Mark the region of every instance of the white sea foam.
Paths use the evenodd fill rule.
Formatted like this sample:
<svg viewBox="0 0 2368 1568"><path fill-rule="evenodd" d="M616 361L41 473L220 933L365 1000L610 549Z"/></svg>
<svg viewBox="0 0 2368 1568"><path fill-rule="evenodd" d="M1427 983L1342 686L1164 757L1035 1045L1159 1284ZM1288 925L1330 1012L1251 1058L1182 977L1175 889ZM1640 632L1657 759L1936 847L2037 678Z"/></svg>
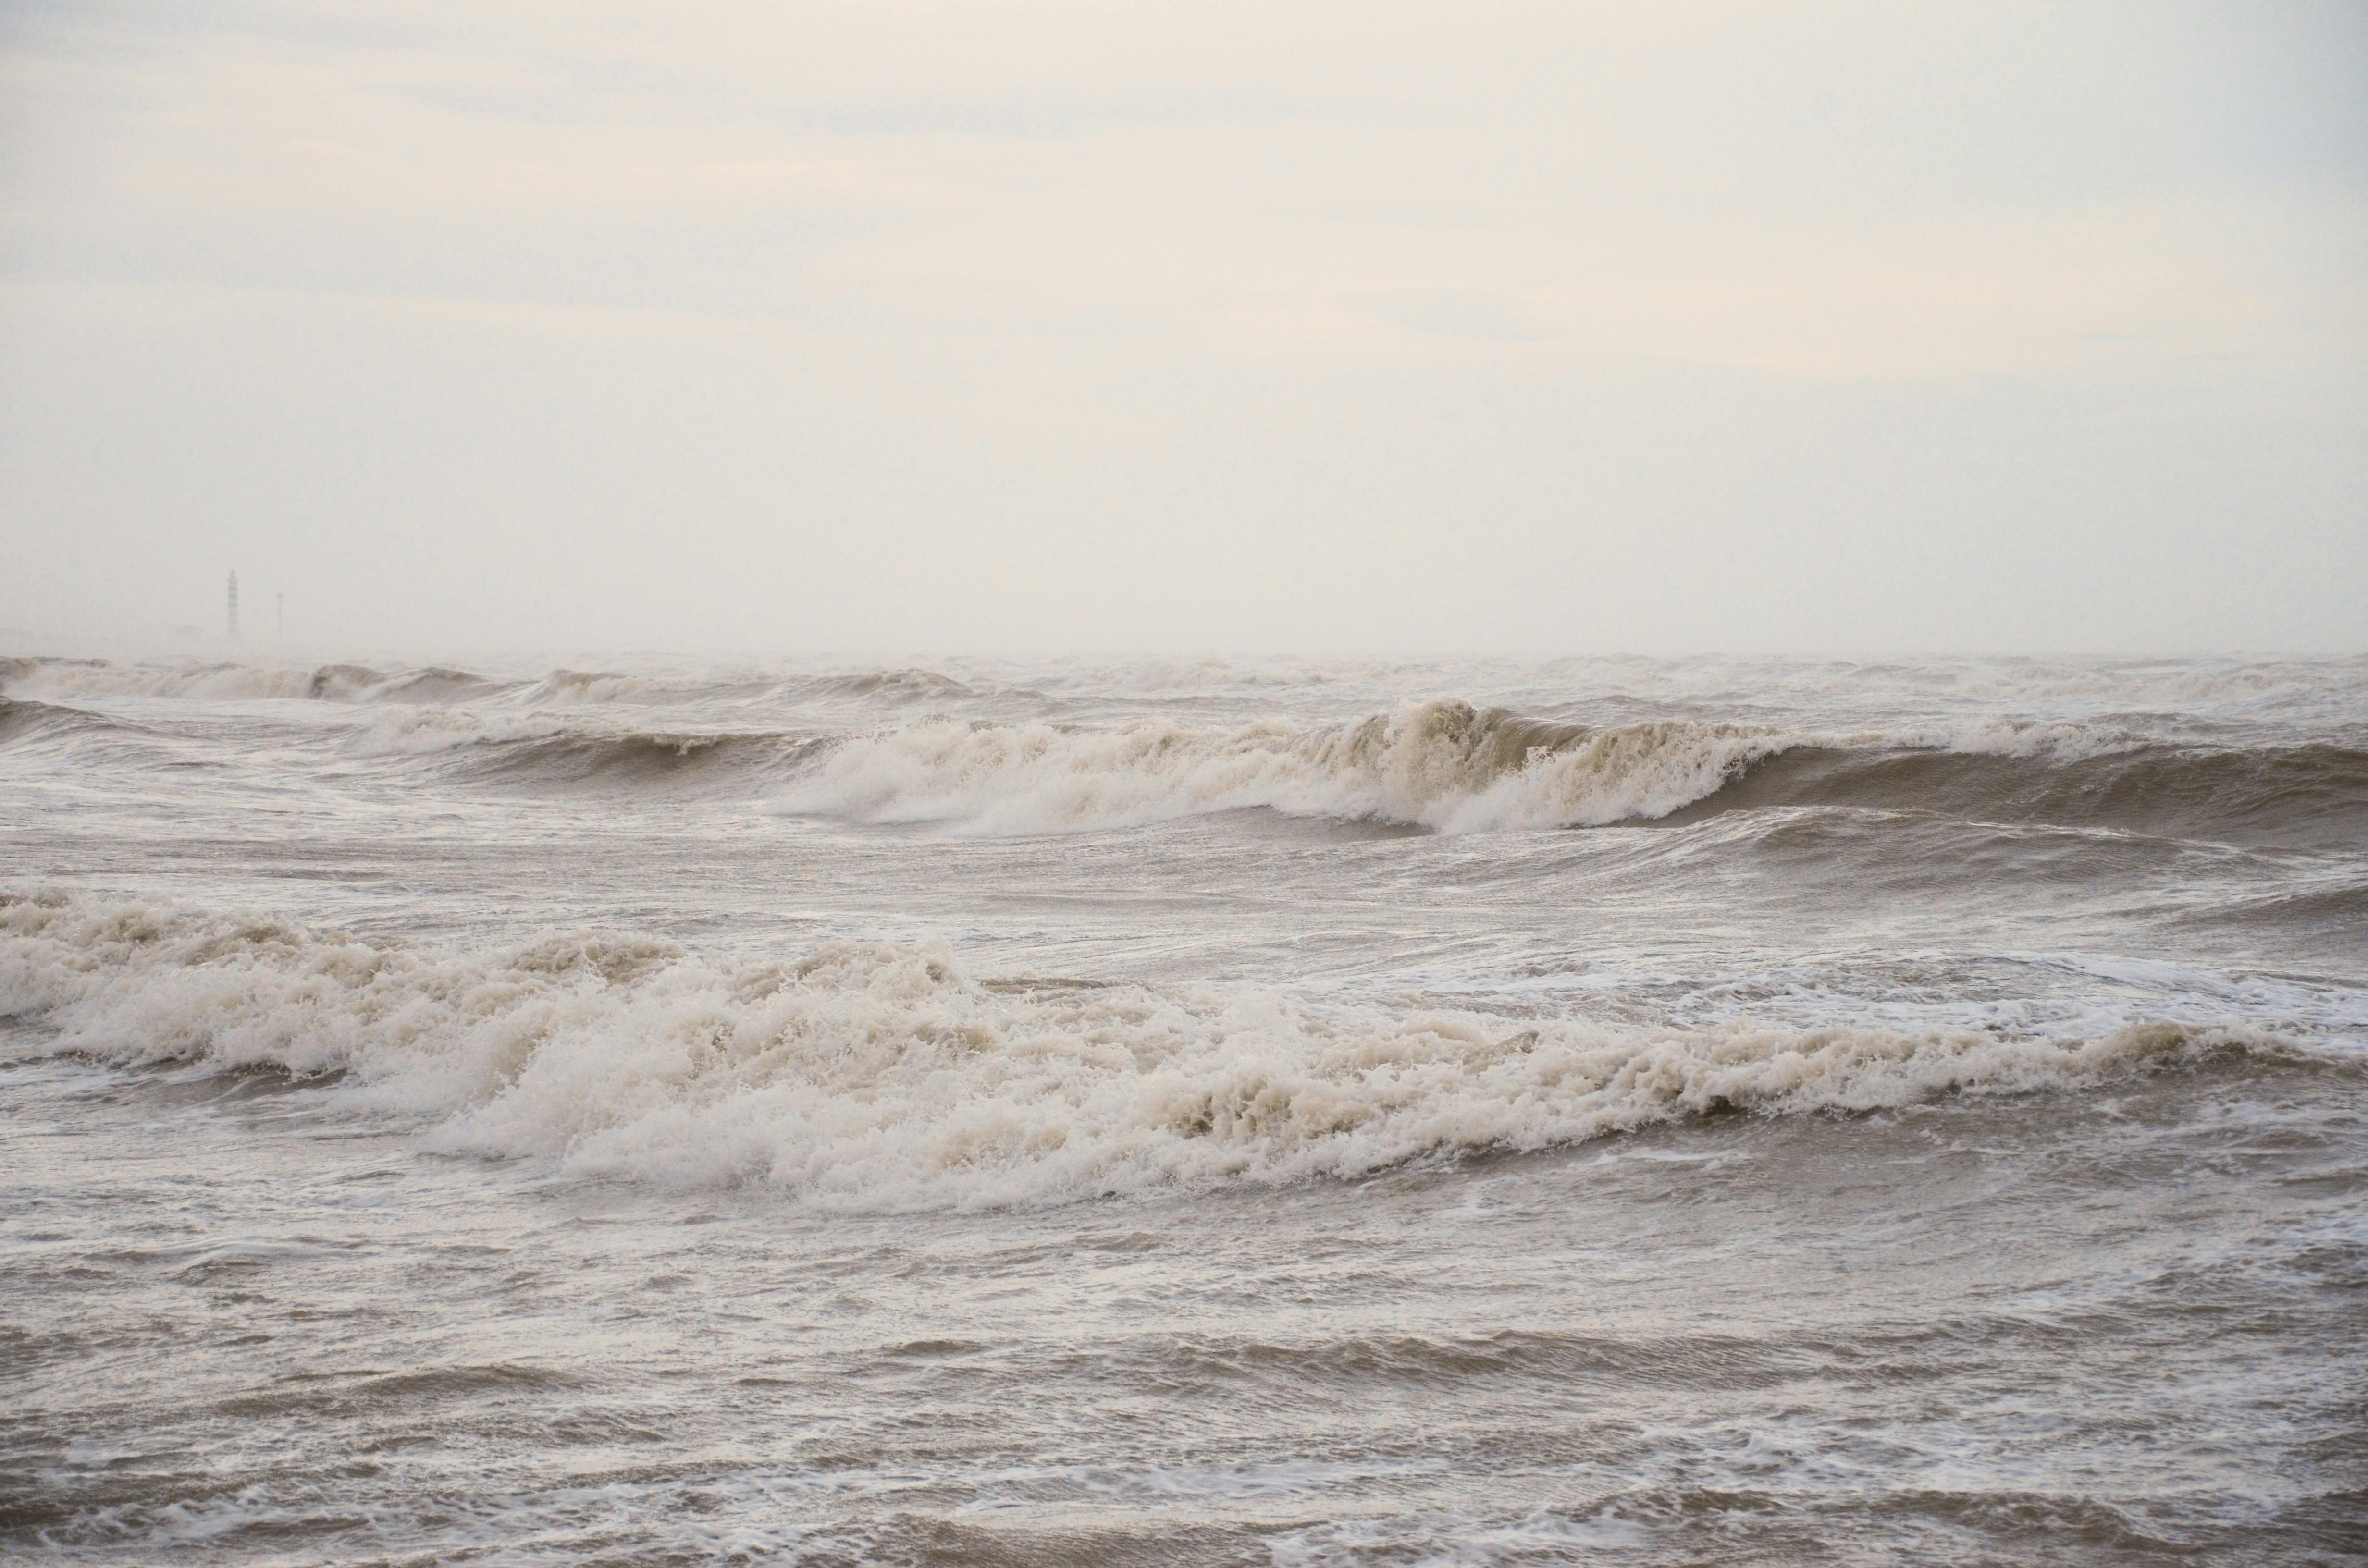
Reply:
<svg viewBox="0 0 2368 1568"><path fill-rule="evenodd" d="M1351 1176L1418 1156L1490 1148L1534 1150L1723 1108L1774 1112L1893 1106L1943 1091L2013 1091L2061 1086L2194 1058L2215 1048L2289 1049L2248 1031L2137 1024L2083 1040L1859 1029L1683 1028L1316 1006L1269 991L1048 982L980 984L944 946L828 942L791 961L729 963L646 937L590 934L479 956L149 902L48 890L0 899L0 1007L47 1021L46 1045L125 1062L186 1062L351 1074L344 1092L369 1105L426 1117L434 1147L490 1156L558 1156L571 1166L677 1182L771 1180L819 1203L870 1208L995 1205L1232 1179Z"/></svg>

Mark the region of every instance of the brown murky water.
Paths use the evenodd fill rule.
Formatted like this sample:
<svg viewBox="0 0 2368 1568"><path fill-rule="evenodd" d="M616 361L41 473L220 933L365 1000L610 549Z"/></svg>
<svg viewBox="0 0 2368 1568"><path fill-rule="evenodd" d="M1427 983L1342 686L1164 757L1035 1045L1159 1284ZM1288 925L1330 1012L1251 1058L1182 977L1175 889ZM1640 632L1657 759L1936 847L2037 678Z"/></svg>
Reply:
<svg viewBox="0 0 2368 1568"><path fill-rule="evenodd" d="M0 1551L106 1562L2332 1562L2368 1554L2368 662L1346 665L747 666L645 660L600 676L449 667L0 665L0 1133L10 1179L0 1200Z"/></svg>

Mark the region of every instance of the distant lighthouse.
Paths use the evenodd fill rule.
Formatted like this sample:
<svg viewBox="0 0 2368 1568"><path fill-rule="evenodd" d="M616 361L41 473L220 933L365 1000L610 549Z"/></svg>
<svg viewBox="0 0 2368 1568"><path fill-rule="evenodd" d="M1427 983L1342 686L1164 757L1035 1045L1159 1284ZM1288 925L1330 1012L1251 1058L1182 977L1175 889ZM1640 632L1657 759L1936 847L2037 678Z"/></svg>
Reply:
<svg viewBox="0 0 2368 1568"><path fill-rule="evenodd" d="M228 635L233 642L236 641L238 636L238 581L234 569L229 574L228 582L227 619Z"/></svg>

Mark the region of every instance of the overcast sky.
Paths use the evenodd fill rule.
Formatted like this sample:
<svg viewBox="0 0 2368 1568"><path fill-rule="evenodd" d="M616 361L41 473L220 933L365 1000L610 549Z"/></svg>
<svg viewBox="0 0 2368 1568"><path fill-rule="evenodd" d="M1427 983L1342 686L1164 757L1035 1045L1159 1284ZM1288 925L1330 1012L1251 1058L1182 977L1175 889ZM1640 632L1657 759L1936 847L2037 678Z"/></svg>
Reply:
<svg viewBox="0 0 2368 1568"><path fill-rule="evenodd" d="M2368 649L2368 5L1310 5L235 3L8 5L0 21L0 617L10 645L220 628L222 574L236 567L252 608L284 593L291 646L1471 652Z"/></svg>

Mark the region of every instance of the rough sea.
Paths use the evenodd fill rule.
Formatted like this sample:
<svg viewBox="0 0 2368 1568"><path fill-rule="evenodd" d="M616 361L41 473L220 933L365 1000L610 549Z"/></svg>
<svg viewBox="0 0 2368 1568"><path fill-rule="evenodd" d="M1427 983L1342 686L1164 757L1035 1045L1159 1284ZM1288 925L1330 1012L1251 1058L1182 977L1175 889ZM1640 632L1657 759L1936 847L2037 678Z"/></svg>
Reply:
<svg viewBox="0 0 2368 1568"><path fill-rule="evenodd" d="M518 662L0 662L0 1559L79 1563L1724 1564L2368 1563L2368 660L912 661L738 662L640 656Z"/></svg>

